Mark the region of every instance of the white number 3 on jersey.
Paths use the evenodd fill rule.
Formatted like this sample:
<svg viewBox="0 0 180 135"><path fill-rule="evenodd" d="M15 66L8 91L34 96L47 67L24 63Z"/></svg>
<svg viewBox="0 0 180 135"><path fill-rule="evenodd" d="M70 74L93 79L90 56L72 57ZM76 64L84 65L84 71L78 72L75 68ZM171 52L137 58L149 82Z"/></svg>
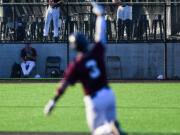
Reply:
<svg viewBox="0 0 180 135"><path fill-rule="evenodd" d="M92 69L91 70L89 74L92 79L95 79L99 77L101 73L97 65L97 62L93 59L90 60L86 62L86 66L88 69Z"/></svg>

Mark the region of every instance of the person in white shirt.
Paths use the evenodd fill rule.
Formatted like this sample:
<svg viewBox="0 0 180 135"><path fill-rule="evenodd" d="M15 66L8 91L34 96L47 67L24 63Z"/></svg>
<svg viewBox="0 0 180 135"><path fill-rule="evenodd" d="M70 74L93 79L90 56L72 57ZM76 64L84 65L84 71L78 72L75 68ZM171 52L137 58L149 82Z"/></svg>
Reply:
<svg viewBox="0 0 180 135"><path fill-rule="evenodd" d="M127 2L125 6L124 9L124 23L126 28L127 40L130 40L131 38L131 30L132 16L132 5L131 7ZM130 1L128 0L125 1L128 2Z"/></svg>
<svg viewBox="0 0 180 135"><path fill-rule="evenodd" d="M124 18L124 5L119 4L121 5L118 6L117 13L117 19L118 33L117 32L118 36L119 41L120 40L124 39L124 22L123 24Z"/></svg>
<svg viewBox="0 0 180 135"><path fill-rule="evenodd" d="M129 2L129 0L124 0L121 2L120 2L116 0L112 0L120 6L118 6L117 15L118 31L118 39L124 39L124 31L126 27L126 32L127 40L130 40L131 36L131 30L132 14L132 6L131 6L127 3L124 2Z"/></svg>
<svg viewBox="0 0 180 135"><path fill-rule="evenodd" d="M48 37L49 28L51 20L53 20L54 28L54 38L55 42L58 42L58 33L59 33L58 29L59 25L58 27L60 12L60 7L59 9L60 5L64 4L63 3L63 0L48 0L49 4L49 6L46 12L45 19L44 33L44 37L46 41Z"/></svg>

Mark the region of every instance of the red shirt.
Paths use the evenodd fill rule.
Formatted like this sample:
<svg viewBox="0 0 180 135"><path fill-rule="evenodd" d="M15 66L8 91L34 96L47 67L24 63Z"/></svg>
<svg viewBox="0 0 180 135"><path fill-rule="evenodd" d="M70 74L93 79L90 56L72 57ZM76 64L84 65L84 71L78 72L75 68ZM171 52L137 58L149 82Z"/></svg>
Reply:
<svg viewBox="0 0 180 135"><path fill-rule="evenodd" d="M106 86L107 86L107 80L105 68L104 55L105 49L103 45L100 42L96 44L93 49L85 54L81 57L80 58L76 57L76 59L70 64L66 70L65 75L65 79L64 77L65 82L72 84L72 85L78 80L82 83L85 95L93 95L97 91L102 88Z"/></svg>

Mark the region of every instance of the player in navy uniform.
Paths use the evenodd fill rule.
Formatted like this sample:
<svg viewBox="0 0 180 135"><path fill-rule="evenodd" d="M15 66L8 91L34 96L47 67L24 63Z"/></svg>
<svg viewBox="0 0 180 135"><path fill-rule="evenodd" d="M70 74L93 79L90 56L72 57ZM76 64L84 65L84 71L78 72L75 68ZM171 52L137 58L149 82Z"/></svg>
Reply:
<svg viewBox="0 0 180 135"><path fill-rule="evenodd" d="M105 68L104 55L105 55L106 33L106 23L103 15L104 13L103 8L95 3L92 3L93 7L93 11L97 16L96 24L95 43L94 47L90 50L88 50L88 43L86 38L83 34L79 33L74 33L69 36L69 40L72 48L76 50L78 54L74 61L70 64L66 70L64 79L61 81L61 85L57 88L57 92L54 99L50 100L46 106L44 110L45 114L49 115L56 103L59 98L64 93L66 89L69 85L73 85L76 81L80 81L83 85L84 95L85 93L84 100L86 108L86 112L87 122L92 134L94 135L98 135L106 133L108 135L115 135L113 134L119 135L120 133L116 119L116 106L114 94L110 87L108 86Z"/></svg>

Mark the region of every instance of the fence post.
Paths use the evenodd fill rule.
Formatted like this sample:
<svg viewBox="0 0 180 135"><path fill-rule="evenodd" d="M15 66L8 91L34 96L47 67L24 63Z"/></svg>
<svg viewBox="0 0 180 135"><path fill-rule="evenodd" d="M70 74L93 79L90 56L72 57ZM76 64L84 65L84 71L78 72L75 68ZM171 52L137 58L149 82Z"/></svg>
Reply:
<svg viewBox="0 0 180 135"><path fill-rule="evenodd" d="M68 27L69 29L69 9L68 0L67 1L67 19L66 23L67 37L67 42L66 40L67 44L67 68L69 64L69 42L68 41L69 31Z"/></svg>
<svg viewBox="0 0 180 135"><path fill-rule="evenodd" d="M16 30L15 17L15 4L13 4L13 28L14 28L13 33L14 31L13 36L15 42L16 36ZM13 0L13 3L16 1Z"/></svg>
<svg viewBox="0 0 180 135"><path fill-rule="evenodd" d="M93 37L93 26L92 28L93 20L93 16L92 7L91 5L90 16L90 40L92 43L93 39L92 41Z"/></svg>
<svg viewBox="0 0 180 135"><path fill-rule="evenodd" d="M167 5L165 1L164 4L164 23L165 21L164 30L164 78L166 81L167 77Z"/></svg>

